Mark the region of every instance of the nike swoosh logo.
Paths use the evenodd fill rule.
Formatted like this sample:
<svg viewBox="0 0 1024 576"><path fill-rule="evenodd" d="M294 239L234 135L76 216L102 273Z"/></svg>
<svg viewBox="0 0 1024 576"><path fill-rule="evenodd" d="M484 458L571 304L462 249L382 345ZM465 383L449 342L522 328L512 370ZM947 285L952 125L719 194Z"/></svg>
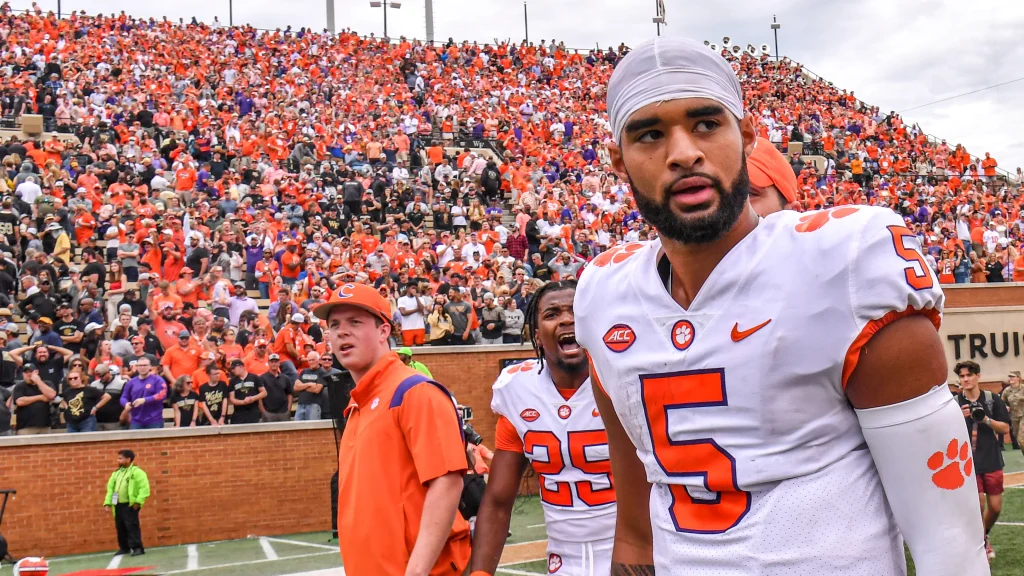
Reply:
<svg viewBox="0 0 1024 576"><path fill-rule="evenodd" d="M740 331L739 328L738 322L733 326L731 333L731 337L734 342L739 342L745 339L766 326L772 321L769 319L764 322L747 330Z"/></svg>

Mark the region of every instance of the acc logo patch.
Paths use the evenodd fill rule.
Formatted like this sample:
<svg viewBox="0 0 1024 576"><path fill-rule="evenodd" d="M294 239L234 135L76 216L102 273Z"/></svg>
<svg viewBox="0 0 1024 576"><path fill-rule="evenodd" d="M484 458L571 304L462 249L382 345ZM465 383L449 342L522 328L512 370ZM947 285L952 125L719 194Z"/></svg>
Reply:
<svg viewBox="0 0 1024 576"><path fill-rule="evenodd" d="M557 415L562 419L567 419L571 416L572 410L569 405L563 405L558 408Z"/></svg>
<svg viewBox="0 0 1024 576"><path fill-rule="evenodd" d="M632 346L636 339L635 333L631 327L625 324L616 324L609 329L604 335L603 340L607 347L613 352L620 353L625 351Z"/></svg>
<svg viewBox="0 0 1024 576"><path fill-rule="evenodd" d="M540 414L538 410L530 408L522 410L520 416L523 420L527 422L531 422L535 421L539 418Z"/></svg>
<svg viewBox="0 0 1024 576"><path fill-rule="evenodd" d="M562 561L561 557L557 554L551 553L553 554L549 554L548 563L548 574L556 573L562 566Z"/></svg>
<svg viewBox="0 0 1024 576"><path fill-rule="evenodd" d="M695 333L694 325L689 320L680 320L673 325L671 333L671 339L673 344L678 350L683 351L687 349L692 343Z"/></svg>

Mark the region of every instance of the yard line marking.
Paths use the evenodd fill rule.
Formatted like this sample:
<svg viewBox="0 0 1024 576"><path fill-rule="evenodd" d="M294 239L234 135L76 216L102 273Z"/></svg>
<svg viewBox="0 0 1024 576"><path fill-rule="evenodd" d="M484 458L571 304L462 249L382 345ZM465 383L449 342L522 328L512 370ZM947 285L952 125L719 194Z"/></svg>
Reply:
<svg viewBox="0 0 1024 576"><path fill-rule="evenodd" d="M216 569L240 566L244 566L263 563L275 561L268 559L245 561L209 566L201 567L194 570L187 569L181 569L164 572L163 575L175 574L198 571L212 570ZM336 553L332 551L325 551L323 552L315 552L306 554L290 556L284 560L290 561L295 559L306 558Z"/></svg>
<svg viewBox="0 0 1024 576"><path fill-rule="evenodd" d="M121 554L117 554L111 559L106 568L109 570L117 569L119 566L123 557Z"/></svg>
<svg viewBox="0 0 1024 576"><path fill-rule="evenodd" d="M265 541L274 542L297 545L330 550L334 551L338 551L339 547L330 545L313 543L302 541L271 537L264 537L260 539Z"/></svg>
<svg viewBox="0 0 1024 576"><path fill-rule="evenodd" d="M1024 522L996 522L997 525L1008 526L1024 527Z"/></svg>
<svg viewBox="0 0 1024 576"><path fill-rule="evenodd" d="M527 528L530 529L534 528L543 527L546 525L542 523L543 524L528 525Z"/></svg>
<svg viewBox="0 0 1024 576"><path fill-rule="evenodd" d="M286 576L345 576L345 572L343 567L340 567L334 568L292 574Z"/></svg>
<svg viewBox="0 0 1024 576"><path fill-rule="evenodd" d="M198 568L198 548L196 544L190 544L187 548L187 569L194 570Z"/></svg>
<svg viewBox="0 0 1024 576"><path fill-rule="evenodd" d="M496 572L511 574L519 576L538 576L539 573L519 570L507 568L503 568L499 567Z"/></svg>
<svg viewBox="0 0 1024 576"><path fill-rule="evenodd" d="M276 560L279 558L276 552L267 538L261 537L259 541L265 555L268 560Z"/></svg>

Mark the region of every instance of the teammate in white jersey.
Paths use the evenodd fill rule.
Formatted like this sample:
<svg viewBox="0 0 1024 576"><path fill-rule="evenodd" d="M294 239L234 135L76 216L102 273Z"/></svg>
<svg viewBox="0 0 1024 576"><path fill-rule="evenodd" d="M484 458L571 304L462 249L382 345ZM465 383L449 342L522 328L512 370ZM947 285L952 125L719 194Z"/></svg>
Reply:
<svg viewBox="0 0 1024 576"><path fill-rule="evenodd" d="M493 386L492 409L499 415L495 449L488 484L476 521L471 566L474 576L494 575L508 532L510 517L528 461L538 474L548 540L548 572L566 576L609 576L616 517L616 503L607 448L607 439L591 387L586 355L576 341L573 305L576 281L550 282L537 291L525 314L531 340L539 358L505 368Z"/></svg>
<svg viewBox="0 0 1024 576"><path fill-rule="evenodd" d="M618 64L608 87L608 107L615 145L610 147L613 168L631 187L641 215L659 232L659 240L622 246L601 255L583 272L575 302L577 337L589 354L597 404L606 426L619 506L611 574L758 576L809 575L892 576L905 574L904 538L921 575L988 574L969 446L961 414L945 386L947 370L938 333L943 296L914 236L895 213L885 208L847 207L805 214L785 210L760 219L748 202L749 184L745 161L755 145L755 124L744 110L740 86L727 62L697 43L664 37L642 44Z"/></svg>

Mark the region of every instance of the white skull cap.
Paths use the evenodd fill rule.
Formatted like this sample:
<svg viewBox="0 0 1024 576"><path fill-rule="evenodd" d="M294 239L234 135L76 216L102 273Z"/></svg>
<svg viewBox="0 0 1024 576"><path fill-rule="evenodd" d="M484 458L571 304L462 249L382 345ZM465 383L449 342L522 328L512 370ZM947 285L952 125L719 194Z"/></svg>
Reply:
<svg viewBox="0 0 1024 576"><path fill-rule="evenodd" d="M688 98L705 98L717 101L739 119L744 116L742 88L728 61L702 44L691 40L673 37L659 37L640 44L617 65L608 85L607 105L613 137L621 145L622 132L629 117L641 108L653 103Z"/></svg>

